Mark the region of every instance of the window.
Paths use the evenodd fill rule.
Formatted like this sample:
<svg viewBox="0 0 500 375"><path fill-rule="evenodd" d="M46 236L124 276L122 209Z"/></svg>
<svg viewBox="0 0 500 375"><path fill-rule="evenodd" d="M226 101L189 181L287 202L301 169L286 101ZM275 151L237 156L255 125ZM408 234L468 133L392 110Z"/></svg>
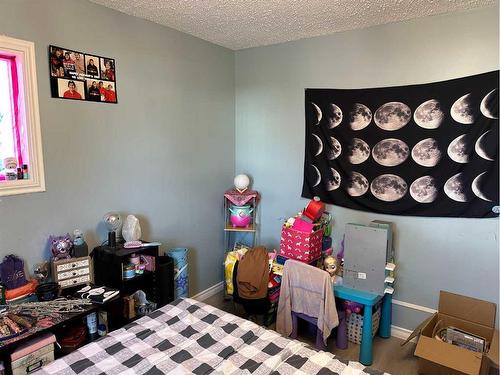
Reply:
<svg viewBox="0 0 500 375"><path fill-rule="evenodd" d="M38 97L36 81L36 69L33 43L2 36L0 36L0 196L45 191L40 124L38 108Z"/></svg>

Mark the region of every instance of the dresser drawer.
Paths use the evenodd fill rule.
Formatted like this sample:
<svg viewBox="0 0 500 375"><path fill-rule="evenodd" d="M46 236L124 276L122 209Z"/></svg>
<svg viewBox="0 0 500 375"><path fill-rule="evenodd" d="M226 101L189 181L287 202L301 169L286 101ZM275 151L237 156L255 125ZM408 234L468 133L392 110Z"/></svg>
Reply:
<svg viewBox="0 0 500 375"><path fill-rule="evenodd" d="M76 258L80 260L71 261L63 264L57 264L56 269L57 272L65 271L77 268L88 267L90 263L88 258L83 259L81 258Z"/></svg>
<svg viewBox="0 0 500 375"><path fill-rule="evenodd" d="M58 273L57 278L59 281L74 277L90 274L90 270L87 266L86 268L82 268L74 269L69 271L61 272Z"/></svg>
<svg viewBox="0 0 500 375"><path fill-rule="evenodd" d="M90 282L90 275L86 275L82 276L65 280L59 281L59 285L63 288L71 286L76 286L82 284L84 284Z"/></svg>

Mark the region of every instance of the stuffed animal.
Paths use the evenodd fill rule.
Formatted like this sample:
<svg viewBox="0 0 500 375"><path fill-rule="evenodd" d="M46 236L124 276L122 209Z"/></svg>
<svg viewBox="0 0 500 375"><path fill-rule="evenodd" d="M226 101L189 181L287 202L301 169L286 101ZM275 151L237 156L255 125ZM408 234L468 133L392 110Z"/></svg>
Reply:
<svg viewBox="0 0 500 375"><path fill-rule="evenodd" d="M63 259L71 258L71 254L73 246L73 243L68 232L65 236L50 236L49 239L52 254L55 261Z"/></svg>

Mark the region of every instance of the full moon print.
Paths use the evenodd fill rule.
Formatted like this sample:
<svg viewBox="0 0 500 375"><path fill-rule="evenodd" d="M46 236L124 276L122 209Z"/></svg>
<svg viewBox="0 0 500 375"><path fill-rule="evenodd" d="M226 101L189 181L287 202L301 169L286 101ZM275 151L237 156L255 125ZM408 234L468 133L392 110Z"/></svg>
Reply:
<svg viewBox="0 0 500 375"><path fill-rule="evenodd" d="M406 125L411 118L411 111L409 107L405 104L400 102L390 102L383 105L376 111L374 116L375 122L377 126L384 130L394 131L399 129Z"/></svg>
<svg viewBox="0 0 500 375"><path fill-rule="evenodd" d="M402 163L408 158L409 154L409 147L402 141L398 139L394 139L385 139L377 143L374 147L372 152L374 160L381 165L391 167L398 165Z"/></svg>
<svg viewBox="0 0 500 375"><path fill-rule="evenodd" d="M479 218L498 217L499 195L499 142L498 89L499 71L494 71L473 76L438 82L393 87L350 89L305 89L305 154L302 196L308 198L317 196L326 203L363 211L383 214L438 217L462 217Z"/></svg>
<svg viewBox="0 0 500 375"><path fill-rule="evenodd" d="M407 185L405 181L400 177L396 175L390 174L385 174L375 178L370 185L370 189L373 195L380 200L388 202L392 202L400 199L406 194L407 190Z"/></svg>

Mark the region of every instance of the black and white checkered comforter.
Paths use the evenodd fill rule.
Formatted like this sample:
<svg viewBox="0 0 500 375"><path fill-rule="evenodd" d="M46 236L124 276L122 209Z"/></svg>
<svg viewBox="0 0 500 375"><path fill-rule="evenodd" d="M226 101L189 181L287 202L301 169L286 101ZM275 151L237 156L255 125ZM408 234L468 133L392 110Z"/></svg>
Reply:
<svg viewBox="0 0 500 375"><path fill-rule="evenodd" d="M101 339L91 343L41 369L37 374L118 374L122 375L143 374L242 374L246 373L261 374L336 374L346 375L383 373L365 367L359 363L339 360L331 353L317 351L298 341L286 338L275 332L206 304L190 299L182 299L163 307L121 329L112 332Z"/></svg>

